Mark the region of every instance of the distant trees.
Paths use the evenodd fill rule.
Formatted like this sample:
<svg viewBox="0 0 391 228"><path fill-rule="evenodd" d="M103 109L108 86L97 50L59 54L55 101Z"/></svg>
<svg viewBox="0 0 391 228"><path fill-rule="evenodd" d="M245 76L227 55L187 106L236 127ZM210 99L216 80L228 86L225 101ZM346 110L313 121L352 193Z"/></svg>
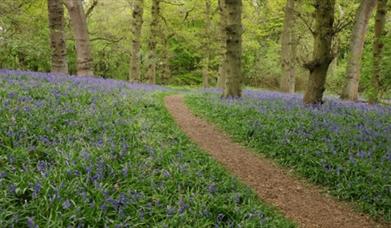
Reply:
<svg viewBox="0 0 391 228"><path fill-rule="evenodd" d="M230 97L240 97L241 95L242 71L241 73L242 67L241 58L242 52L242 31L243 33L241 16L242 14L242 0L225 0L225 9L226 23L225 27L226 33L226 45L225 64L225 85L224 92L223 96L227 98Z"/></svg>
<svg viewBox="0 0 391 228"><path fill-rule="evenodd" d="M334 22L335 4L335 0L316 0L315 21L315 30L313 31L314 39L313 59L305 65L310 73L304 97L304 104L322 104L323 94L325 90L325 85L328 69L331 62L333 58L332 49L332 42L334 34Z"/></svg>
<svg viewBox="0 0 391 228"><path fill-rule="evenodd" d="M86 17L83 6L81 0L65 0L65 4L69 14L73 33L76 44L77 66L77 75L82 76L86 76L93 75L93 69L91 51L90 43L87 25Z"/></svg>
<svg viewBox="0 0 391 228"><path fill-rule="evenodd" d="M334 5L334 1L316 0L281 0L271 1L249 0L241 2L243 28L239 34L232 28L239 27L238 20L230 20L234 15L229 4L240 1L226 0L128 0L122 1L108 0L102 1L97 4L97 0L45 0L48 4L48 15L42 15L42 0L1 0L0 8L0 68L76 73L80 75L91 75L94 68L96 75L112 78L141 82L160 83L165 84L214 86L225 89L226 96L237 96L240 92L240 82L249 86L280 90L286 92L305 91L305 100L309 103L321 103L323 92L326 88L331 93L338 94L347 99L357 99L359 93L364 99L369 98L371 102L377 102L390 95L391 81L389 75L391 71L391 39L389 35L391 28L386 12L390 2L386 0L353 0L335 1L335 11L329 9L325 12L324 4ZM76 48L67 47L64 34L74 36L70 44L75 44ZM132 11L122 10L127 3L131 3ZM376 17L371 16L375 8L374 2L378 2ZM64 8L69 10L64 19ZM93 64L91 52L96 59ZM320 22L319 15L322 11L322 18ZM333 22L333 29L328 23ZM239 43L240 35L244 37ZM332 66L328 67L331 58ZM95 7L94 13L89 13Z"/></svg>
<svg viewBox="0 0 391 228"><path fill-rule="evenodd" d="M51 72L58 73L68 74L68 68L66 54L67 54L65 41L64 28L64 8L62 0L48 0L48 17L50 34L51 56Z"/></svg>
<svg viewBox="0 0 391 228"><path fill-rule="evenodd" d="M351 39L350 48L349 60L347 66L346 76L346 80L343 91L341 95L341 99L358 100L358 91L359 85L362 55L364 47L365 38L367 31L369 19L373 10L376 5L376 0L362 0L359 8L357 11Z"/></svg>
<svg viewBox="0 0 391 228"><path fill-rule="evenodd" d="M295 4L296 0L287 0L285 8L285 15L284 20L283 31L281 37L281 49L282 75L280 83L280 87L281 91L291 93L295 93L295 72L296 74L295 65L297 43L294 32L295 21L296 17L295 12Z"/></svg>
<svg viewBox="0 0 391 228"><path fill-rule="evenodd" d="M141 52L140 54L141 46L141 33L143 22L143 12L144 12L143 8L144 0L135 0L133 1L132 24L132 38L131 57L129 71L129 80L132 81L140 82L141 80L141 57L140 59Z"/></svg>

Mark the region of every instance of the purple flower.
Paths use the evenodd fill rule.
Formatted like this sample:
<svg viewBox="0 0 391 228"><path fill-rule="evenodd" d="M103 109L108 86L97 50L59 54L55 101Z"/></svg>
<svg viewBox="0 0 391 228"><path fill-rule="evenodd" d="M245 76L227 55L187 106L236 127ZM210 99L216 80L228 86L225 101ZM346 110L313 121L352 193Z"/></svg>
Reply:
<svg viewBox="0 0 391 228"><path fill-rule="evenodd" d="M71 204L70 199L69 201L68 199L64 201L62 205L62 208L66 210L70 208L71 206Z"/></svg>
<svg viewBox="0 0 391 228"><path fill-rule="evenodd" d="M27 220L27 227L30 228L38 228L39 226L34 222L34 218L32 217L28 217Z"/></svg>
<svg viewBox="0 0 391 228"><path fill-rule="evenodd" d="M16 185L12 184L10 184L8 188L9 192L12 194L16 194Z"/></svg>
<svg viewBox="0 0 391 228"><path fill-rule="evenodd" d="M367 154L367 153L363 151L359 151L357 155L358 157L362 159L366 158Z"/></svg>
<svg viewBox="0 0 391 228"><path fill-rule="evenodd" d="M33 194L32 192L33 198L37 198L37 197L41 190L41 185L38 181L37 184L36 182L33 188Z"/></svg>
<svg viewBox="0 0 391 228"><path fill-rule="evenodd" d="M5 179L3 178L7 177L7 173L5 172L1 172L0 175L0 179Z"/></svg>
<svg viewBox="0 0 391 228"><path fill-rule="evenodd" d="M388 152L384 157L387 161L391 162L391 152Z"/></svg>
<svg viewBox="0 0 391 228"><path fill-rule="evenodd" d="M217 223L220 223L224 220L225 216L223 213L219 213L216 218Z"/></svg>
<svg viewBox="0 0 391 228"><path fill-rule="evenodd" d="M218 192L217 191L217 185L214 183L213 183L209 185L208 188L208 192L213 194L214 193Z"/></svg>
<svg viewBox="0 0 391 228"><path fill-rule="evenodd" d="M127 166L123 167L122 171L122 175L125 177L129 176L128 175L128 172L129 170Z"/></svg>
<svg viewBox="0 0 391 228"><path fill-rule="evenodd" d="M48 166L47 167L47 162L45 161L40 160L39 162L38 160L37 166L37 170L41 173L45 173L46 170Z"/></svg>
<svg viewBox="0 0 391 228"><path fill-rule="evenodd" d="M179 207L178 212L179 214L183 214L189 207L182 198L181 200L180 198L178 205Z"/></svg>
<svg viewBox="0 0 391 228"><path fill-rule="evenodd" d="M356 161L353 155L351 153L349 156L349 161L353 164L357 163L356 162Z"/></svg>
<svg viewBox="0 0 391 228"><path fill-rule="evenodd" d="M163 170L162 172L163 176L167 178L171 176L170 172L166 170Z"/></svg>
<svg viewBox="0 0 391 228"><path fill-rule="evenodd" d="M172 216L176 213L176 209L174 207L170 207L170 205L167 209L167 213L166 211L167 215L167 216L171 217Z"/></svg>

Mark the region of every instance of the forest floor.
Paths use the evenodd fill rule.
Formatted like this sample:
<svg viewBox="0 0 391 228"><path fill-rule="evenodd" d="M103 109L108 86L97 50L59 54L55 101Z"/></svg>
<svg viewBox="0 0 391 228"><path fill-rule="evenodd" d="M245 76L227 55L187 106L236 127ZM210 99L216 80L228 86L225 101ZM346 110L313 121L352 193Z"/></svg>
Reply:
<svg viewBox="0 0 391 228"><path fill-rule="evenodd" d="M383 225L375 222L366 215L355 212L351 204L339 201L328 195L325 190L305 182L290 174L288 170L280 167L270 160L247 149L232 141L232 139L223 133L213 125L197 117L186 107L182 96L178 95L165 97L165 103L167 108L182 130L197 144L219 162L231 173L253 189L261 199L276 206L288 217L294 220L302 227L382 227Z"/></svg>

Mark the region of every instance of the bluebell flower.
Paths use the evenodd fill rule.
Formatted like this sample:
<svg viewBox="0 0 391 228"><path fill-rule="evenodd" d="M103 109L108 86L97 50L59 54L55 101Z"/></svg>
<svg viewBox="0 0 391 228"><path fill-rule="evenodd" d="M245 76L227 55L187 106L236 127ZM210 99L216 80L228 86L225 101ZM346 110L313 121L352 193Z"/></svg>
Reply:
<svg viewBox="0 0 391 228"><path fill-rule="evenodd" d="M189 207L182 198L181 200L180 198L178 205L179 209L178 207L178 212L179 214L183 214Z"/></svg>
<svg viewBox="0 0 391 228"><path fill-rule="evenodd" d="M12 194L16 194L16 185L14 184L10 184L8 188L8 191Z"/></svg>
<svg viewBox="0 0 391 228"><path fill-rule="evenodd" d="M32 217L28 217L27 220L27 227L30 228L39 228L39 226L34 222L34 218Z"/></svg>
<svg viewBox="0 0 391 228"><path fill-rule="evenodd" d="M6 176L7 178L7 172L3 171L5 172L0 172L0 180L5 178Z"/></svg>
<svg viewBox="0 0 391 228"><path fill-rule="evenodd" d="M170 172L166 170L163 170L162 172L163 176L167 178L171 176Z"/></svg>
<svg viewBox="0 0 391 228"><path fill-rule="evenodd" d="M167 209L166 214L167 212L167 216L171 217L172 216L176 213L176 209L173 207L169 206Z"/></svg>
<svg viewBox="0 0 391 228"><path fill-rule="evenodd" d="M210 183L212 184L208 185L208 192L211 193L212 193L212 194L217 192L217 185L214 183Z"/></svg>
<svg viewBox="0 0 391 228"><path fill-rule="evenodd" d="M70 208L71 207L71 203L70 200L68 200L68 199L64 201L62 205L62 208L65 209L65 210Z"/></svg>
<svg viewBox="0 0 391 228"><path fill-rule="evenodd" d="M41 189L41 184L38 182L34 184L32 196L34 197L32 198L37 198L39 193L40 193Z"/></svg>
<svg viewBox="0 0 391 228"><path fill-rule="evenodd" d="M37 170L43 175L45 175L47 171L48 167L48 165L46 161L40 160L39 160L37 164Z"/></svg>

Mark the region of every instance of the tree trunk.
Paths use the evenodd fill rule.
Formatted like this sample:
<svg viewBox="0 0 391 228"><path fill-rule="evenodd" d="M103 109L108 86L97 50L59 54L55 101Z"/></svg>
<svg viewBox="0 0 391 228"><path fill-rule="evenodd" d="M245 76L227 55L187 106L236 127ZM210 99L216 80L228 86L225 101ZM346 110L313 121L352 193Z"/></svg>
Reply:
<svg viewBox="0 0 391 228"><path fill-rule="evenodd" d="M384 45L383 38L385 35L385 28L387 9L387 0L378 0L377 7L375 26L375 32L373 48L373 65L372 82L372 86L369 98L369 103L374 103L378 102L379 96L380 85L381 75L381 64L383 57Z"/></svg>
<svg viewBox="0 0 391 228"><path fill-rule="evenodd" d="M232 97L236 98L241 96L241 84L242 80L241 69L242 42L242 32L243 32L241 20L242 8L242 0L225 0L226 24L226 45L225 68L226 68L224 95L225 98Z"/></svg>
<svg viewBox="0 0 391 228"><path fill-rule="evenodd" d="M169 41L174 34L169 34L164 30L163 26L160 26L160 41L162 46L161 49L161 57L162 59L160 64L159 65L159 69L161 80L162 83L166 83L170 80L171 76L170 61Z"/></svg>
<svg viewBox="0 0 391 228"><path fill-rule="evenodd" d="M295 91L295 70L296 48L296 41L294 36L294 32L295 20L296 19L294 11L295 5L295 0L288 0L286 4L285 11L284 26L281 39L282 49L281 57L282 59L282 76L280 84L280 88L283 92L294 93Z"/></svg>
<svg viewBox="0 0 391 228"><path fill-rule="evenodd" d="M322 104L323 94L325 90L325 83L327 75L328 68L333 58L333 56L331 48L334 32L333 26L334 22L335 0L318 0L316 5L315 18L314 45L313 56L313 60L309 63L306 64L306 68L310 71L309 79L307 85L304 97L304 104Z"/></svg>
<svg viewBox="0 0 391 228"><path fill-rule="evenodd" d="M48 0L48 15L50 35L51 45L51 61L52 63L51 68L51 72L56 73L68 74L68 68L66 56L67 52L66 53L66 48L64 30L64 9L62 0Z"/></svg>
<svg viewBox="0 0 391 228"><path fill-rule="evenodd" d="M225 0L218 0L219 16L220 16L219 23L219 38L220 50L219 48L220 53L219 54L220 62L218 70L218 76L217 87L220 88L224 88L225 86L225 62L226 42L226 33L225 29L226 25L225 6Z"/></svg>
<svg viewBox="0 0 391 228"><path fill-rule="evenodd" d="M89 76L93 75L91 50L86 18L81 0L65 0L65 4L69 13L70 17L71 25L76 44L77 66L77 75L82 76Z"/></svg>
<svg viewBox="0 0 391 228"><path fill-rule="evenodd" d="M205 0L205 17L204 38L204 42L203 46L204 52L203 68L202 72L203 78L203 87L205 88L209 87L209 68L211 52L210 44L211 42L211 34L210 30L211 26L211 1L209 0Z"/></svg>
<svg viewBox="0 0 391 228"><path fill-rule="evenodd" d="M358 90L359 84L362 55L364 47L365 37L367 31L369 19L372 11L376 5L376 0L362 0L359 8L356 15L354 28L353 29L351 41L350 46L350 54L348 63L347 68L346 77L347 77L344 88L341 95L341 99L356 100L358 99Z"/></svg>
<svg viewBox="0 0 391 228"><path fill-rule="evenodd" d="M148 60L148 66L146 76L148 79L149 83L154 84L156 84L156 78L157 56L157 39L159 36L159 26L160 4L160 0L152 0L152 5L151 9L152 19L150 26L150 35L148 44L149 52L147 62Z"/></svg>
<svg viewBox="0 0 391 228"><path fill-rule="evenodd" d="M141 53L140 54L141 44L141 33L143 21L143 8L144 0L134 0L134 6L132 14L132 40L131 57L129 71L129 79L130 81L139 82L141 81L141 57L140 59Z"/></svg>

